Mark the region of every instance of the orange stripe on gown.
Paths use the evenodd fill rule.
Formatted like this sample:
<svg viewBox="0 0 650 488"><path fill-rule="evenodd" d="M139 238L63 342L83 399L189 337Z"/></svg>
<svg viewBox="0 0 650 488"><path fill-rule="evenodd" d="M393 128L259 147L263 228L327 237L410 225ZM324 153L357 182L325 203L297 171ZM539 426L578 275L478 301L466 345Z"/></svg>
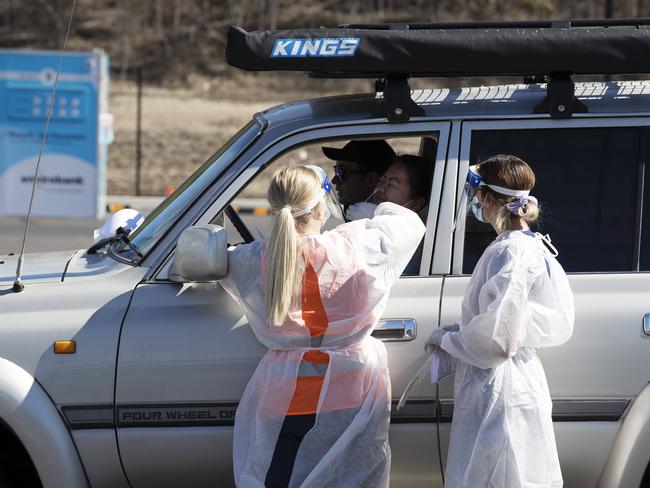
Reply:
<svg viewBox="0 0 650 488"><path fill-rule="evenodd" d="M311 263L307 262L305 269L302 290L302 317L305 324L309 329L311 337L319 337L324 335L328 326L328 319L320 295L320 289L317 275ZM296 385L293 397L286 415L303 415L316 413L324 376L298 376L296 380ZM303 355L303 361L321 365L328 365L330 359L328 354L317 350L310 350Z"/></svg>

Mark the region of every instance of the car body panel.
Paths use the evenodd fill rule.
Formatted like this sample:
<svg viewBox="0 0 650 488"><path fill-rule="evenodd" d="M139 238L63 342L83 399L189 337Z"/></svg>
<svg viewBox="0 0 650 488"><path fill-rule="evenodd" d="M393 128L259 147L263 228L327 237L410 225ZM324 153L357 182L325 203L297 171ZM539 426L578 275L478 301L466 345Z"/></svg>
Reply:
<svg viewBox="0 0 650 488"><path fill-rule="evenodd" d="M67 264L76 251L60 251L56 252L25 254L24 259L22 278L23 282L30 283L56 283L61 281ZM16 272L18 261L18 256L14 255L5 255L0 257L0 290L5 288L14 282L16 276Z"/></svg>
<svg viewBox="0 0 650 488"><path fill-rule="evenodd" d="M131 488L122 469L114 428L95 429L71 429L72 436L89 481L92 488Z"/></svg>
<svg viewBox="0 0 650 488"><path fill-rule="evenodd" d="M108 257L104 257L108 278L101 273L83 277L81 272L77 271L80 276L53 283L27 283L22 293L9 293L1 297L2 303L0 333L0 356L17 364L35 378L57 405L112 403L113 399L115 365L120 327L128 306L131 292L142 278L146 269L118 264ZM75 340L77 345L76 354L54 354L53 345L56 340Z"/></svg>
<svg viewBox="0 0 650 488"><path fill-rule="evenodd" d="M164 486L172 486L187 478L187 471L204 474L203 481L192 486L208 486L230 482L231 473L230 456L217 466L204 465L206 456L201 447L225 442L224 437L230 437L234 419L231 414L238 403L243 391L265 350L254 337L237 303L217 284L193 284L151 283L138 286L125 320L121 341L116 393L118 438L126 472L133 486L146 486L151 460L158 459L156 479ZM425 356L423 343L437 324L437 314L442 278L405 278L395 285L384 319L414 319L418 325L418 336L411 342L387 342L387 347L393 386L393 398L398 398L418 365ZM409 440L402 436L402 442L432 444L431 425L415 434L411 425L396 424L392 436L399 436L400 430L408 431ZM409 457L407 452L397 451L394 455L395 478L413 478L413 474L402 469ZM431 479L439 474L436 462L418 474L422 480ZM422 385L422 393L431 400L431 386ZM426 306L412 307L414 298ZM179 459L184 459L184 469L179 469ZM431 456L436 457L435 444Z"/></svg>

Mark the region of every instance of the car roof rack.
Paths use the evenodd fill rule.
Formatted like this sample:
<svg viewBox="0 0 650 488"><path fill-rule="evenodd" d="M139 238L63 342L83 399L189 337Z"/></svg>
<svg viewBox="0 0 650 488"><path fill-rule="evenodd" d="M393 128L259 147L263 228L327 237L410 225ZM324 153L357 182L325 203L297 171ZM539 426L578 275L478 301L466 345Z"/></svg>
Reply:
<svg viewBox="0 0 650 488"><path fill-rule="evenodd" d="M383 91L386 114L390 122L403 122L424 113L411 99L408 78L416 77L520 76L547 81L547 98L537 107L536 112L547 112L553 117L568 118L574 113L587 111L586 106L574 97L573 75L650 74L648 55L650 51L650 18L638 19L534 21L513 22L359 24L343 25L337 28L301 29L247 32L234 26L229 30L226 57L229 64L250 71L302 71L313 77L377 79L376 90Z"/></svg>

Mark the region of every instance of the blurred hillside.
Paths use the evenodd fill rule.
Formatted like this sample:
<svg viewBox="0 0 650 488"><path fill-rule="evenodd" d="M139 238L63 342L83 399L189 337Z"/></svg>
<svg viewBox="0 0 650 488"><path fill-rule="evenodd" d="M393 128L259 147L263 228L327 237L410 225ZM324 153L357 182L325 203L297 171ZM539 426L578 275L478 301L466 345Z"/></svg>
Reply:
<svg viewBox="0 0 650 488"><path fill-rule="evenodd" d="M605 17L605 0L224 0L78 0L72 26L68 50L84 51L100 48L109 54L111 65L110 111L115 115L115 141L109 148L108 193L134 193L135 156L136 74L141 66L144 79L142 154L143 158L142 193L160 195L168 185L177 186L256 112L271 105L296 99L332 94L371 91L374 85L368 80L314 80L295 73L244 73L228 66L223 59L228 25L239 25L249 30L304 27L335 26L345 23L553 19ZM0 5L0 48L61 49L73 0L1 0ZM613 7L612 17L650 17L650 0L611 0ZM412 87L432 86L432 80L414 80ZM490 81L472 80L478 84Z"/></svg>
<svg viewBox="0 0 650 488"><path fill-rule="evenodd" d="M147 80L151 82L190 82L193 75L221 77L233 71L224 62L225 36L229 25L238 25L248 29L266 29L304 27L334 26L344 23L372 22L502 20L565 18L604 18L606 0L603 0L316 0L78 0L71 33L70 50L103 49L111 56L113 72L123 80L133 78L137 67L142 66ZM73 0L3 0L0 4L0 47L60 49ZM637 17L650 15L650 0L613 0L613 17Z"/></svg>

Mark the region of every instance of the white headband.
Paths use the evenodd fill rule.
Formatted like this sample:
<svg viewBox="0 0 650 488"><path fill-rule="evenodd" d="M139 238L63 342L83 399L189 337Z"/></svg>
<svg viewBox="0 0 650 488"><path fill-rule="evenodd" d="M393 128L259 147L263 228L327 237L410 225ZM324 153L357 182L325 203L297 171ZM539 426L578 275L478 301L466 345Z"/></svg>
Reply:
<svg viewBox="0 0 650 488"><path fill-rule="evenodd" d="M325 196L326 192L321 188L319 193L309 204L305 209L291 212L293 217L298 217L306 215L312 212L313 210L323 197Z"/></svg>
<svg viewBox="0 0 650 488"><path fill-rule="evenodd" d="M530 190L514 190L494 185L488 184L484 182L480 182L479 186L486 186L498 193L509 196L516 197L526 197L530 195Z"/></svg>

